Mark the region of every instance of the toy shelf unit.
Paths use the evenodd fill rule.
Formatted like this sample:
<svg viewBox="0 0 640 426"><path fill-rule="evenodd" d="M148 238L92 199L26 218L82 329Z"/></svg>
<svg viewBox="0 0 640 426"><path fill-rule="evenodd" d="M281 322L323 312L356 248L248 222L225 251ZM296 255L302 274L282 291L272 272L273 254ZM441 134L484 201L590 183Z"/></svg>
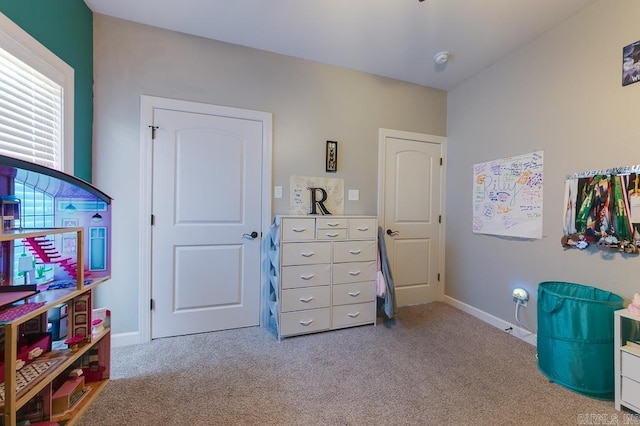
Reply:
<svg viewBox="0 0 640 426"><path fill-rule="evenodd" d="M615 393L615 408L620 411L622 407L640 414L640 316L635 315L627 309L622 309L615 312L614 329L614 349Z"/></svg>
<svg viewBox="0 0 640 426"><path fill-rule="evenodd" d="M276 330L278 338L375 323L376 316L375 286L377 246L377 218L370 216L329 216L315 217L278 215L275 219L269 235L267 284L265 289L264 322Z"/></svg>
<svg viewBox="0 0 640 426"><path fill-rule="evenodd" d="M110 373L110 330L94 317L103 315L104 309L94 309L96 288L110 279L110 258L111 198L87 182L55 170L0 155L0 210L3 216L3 225L0 231L0 373L0 426L45 422L72 425L108 382Z"/></svg>

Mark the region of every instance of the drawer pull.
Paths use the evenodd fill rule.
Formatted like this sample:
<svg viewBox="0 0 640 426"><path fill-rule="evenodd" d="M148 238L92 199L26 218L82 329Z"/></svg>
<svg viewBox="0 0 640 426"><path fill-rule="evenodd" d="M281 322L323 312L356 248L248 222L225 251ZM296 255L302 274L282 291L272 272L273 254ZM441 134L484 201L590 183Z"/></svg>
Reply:
<svg viewBox="0 0 640 426"><path fill-rule="evenodd" d="M357 230L360 231L367 231L369 228L365 226L361 226L363 227L358 227Z"/></svg>
<svg viewBox="0 0 640 426"><path fill-rule="evenodd" d="M306 228L302 227L303 228L292 228L292 231L298 233L306 231Z"/></svg>
<svg viewBox="0 0 640 426"><path fill-rule="evenodd" d="M360 254L361 252L361 250L357 249L359 250L350 250L349 253L355 255Z"/></svg>
<svg viewBox="0 0 640 426"><path fill-rule="evenodd" d="M327 223L326 225L330 227L335 227L339 225L339 223Z"/></svg>
<svg viewBox="0 0 640 426"><path fill-rule="evenodd" d="M352 318L355 318L359 316L360 314L360 312L356 312L352 313L348 313L347 315Z"/></svg>
<svg viewBox="0 0 640 426"><path fill-rule="evenodd" d="M308 319L310 320L300 320L299 323L300 324L303 326L308 326L313 323L313 319Z"/></svg>
<svg viewBox="0 0 640 426"><path fill-rule="evenodd" d="M357 276L360 275L361 271L350 271L349 274L353 276Z"/></svg>
<svg viewBox="0 0 640 426"><path fill-rule="evenodd" d="M300 278L303 280L309 280L313 278L314 276L314 274L311 274L307 275L300 275Z"/></svg>
<svg viewBox="0 0 640 426"><path fill-rule="evenodd" d="M311 297L302 298L304 297L299 298L300 301L304 303L308 303L312 301L315 298L310 296Z"/></svg>
<svg viewBox="0 0 640 426"><path fill-rule="evenodd" d="M340 235L338 234L340 233L327 233L326 236L329 237L334 238Z"/></svg>
<svg viewBox="0 0 640 426"><path fill-rule="evenodd" d="M362 293L359 291L353 291L348 293L349 296L356 297L360 295Z"/></svg>
<svg viewBox="0 0 640 426"><path fill-rule="evenodd" d="M314 256L313 255L316 253L312 252L300 252L301 256L309 258L308 257Z"/></svg>

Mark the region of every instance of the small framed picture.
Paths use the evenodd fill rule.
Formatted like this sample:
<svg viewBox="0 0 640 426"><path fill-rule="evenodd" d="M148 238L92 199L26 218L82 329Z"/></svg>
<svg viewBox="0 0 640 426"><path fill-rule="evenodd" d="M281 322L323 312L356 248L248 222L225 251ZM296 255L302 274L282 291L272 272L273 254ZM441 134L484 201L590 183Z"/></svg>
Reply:
<svg viewBox="0 0 640 426"><path fill-rule="evenodd" d="M64 235L63 238L63 253L76 253L77 249L77 239L75 235L76 234L72 234L68 236Z"/></svg>
<svg viewBox="0 0 640 426"><path fill-rule="evenodd" d="M78 224L79 222L77 218L63 218L62 221L62 227L78 227Z"/></svg>
<svg viewBox="0 0 640 426"><path fill-rule="evenodd" d="M326 172L337 172L338 150L338 141L326 141Z"/></svg>

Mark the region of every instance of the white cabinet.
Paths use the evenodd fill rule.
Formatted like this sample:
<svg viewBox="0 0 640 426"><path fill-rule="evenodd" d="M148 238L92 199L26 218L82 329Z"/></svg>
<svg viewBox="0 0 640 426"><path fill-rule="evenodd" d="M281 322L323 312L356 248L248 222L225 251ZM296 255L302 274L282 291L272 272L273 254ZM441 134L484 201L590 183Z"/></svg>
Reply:
<svg viewBox="0 0 640 426"><path fill-rule="evenodd" d="M270 325L276 328L278 338L367 324L376 324L376 307L375 288L377 245L377 218L369 216L326 216L320 217L276 216L270 235L267 293L265 305Z"/></svg>
<svg viewBox="0 0 640 426"><path fill-rule="evenodd" d="M640 316L633 315L628 309L623 309L615 312L614 333L614 344L615 392L615 408L619 410L624 407L640 414Z"/></svg>

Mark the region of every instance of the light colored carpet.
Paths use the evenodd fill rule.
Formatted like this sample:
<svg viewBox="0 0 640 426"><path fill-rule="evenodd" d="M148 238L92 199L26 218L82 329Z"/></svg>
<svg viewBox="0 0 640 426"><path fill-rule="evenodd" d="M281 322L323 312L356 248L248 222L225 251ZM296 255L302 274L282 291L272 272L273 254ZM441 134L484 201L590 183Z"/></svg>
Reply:
<svg viewBox="0 0 640 426"><path fill-rule="evenodd" d="M84 426L117 425L513 425L575 425L592 415L623 421L623 414L615 411L613 402L596 400L573 392L548 381L537 369L536 348L442 302L400 309L396 323L360 327L277 340L271 331L257 327L155 340L147 344L112 349L112 380L77 424Z"/></svg>

